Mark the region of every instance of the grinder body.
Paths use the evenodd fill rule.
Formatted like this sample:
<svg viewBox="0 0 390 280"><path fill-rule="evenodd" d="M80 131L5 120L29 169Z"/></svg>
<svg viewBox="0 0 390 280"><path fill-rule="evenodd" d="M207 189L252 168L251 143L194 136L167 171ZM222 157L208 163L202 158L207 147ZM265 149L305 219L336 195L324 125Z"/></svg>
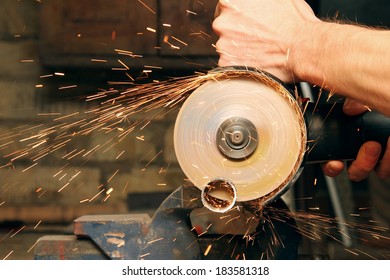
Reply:
<svg viewBox="0 0 390 280"><path fill-rule="evenodd" d="M360 147L364 142L371 141L375 141L380 143L382 147L382 154L384 153L390 133L390 118L374 111L369 111L357 116L348 116L343 113L342 103L331 103L321 104L317 106L313 103L309 103L306 110L305 116L307 120L308 134L308 150L306 162L311 163L322 162L330 160L351 160L355 159Z"/></svg>

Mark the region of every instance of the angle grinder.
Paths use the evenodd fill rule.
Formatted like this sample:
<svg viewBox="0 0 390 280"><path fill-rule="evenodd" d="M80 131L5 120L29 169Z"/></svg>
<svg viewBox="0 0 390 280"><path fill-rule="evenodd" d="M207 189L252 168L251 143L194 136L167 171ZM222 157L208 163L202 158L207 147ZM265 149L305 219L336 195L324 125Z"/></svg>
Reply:
<svg viewBox="0 0 390 280"><path fill-rule="evenodd" d="M333 159L348 160L355 158L359 148L365 141L372 140L379 141L385 148L390 131L390 118L375 112L369 112L353 118L342 114L342 103L317 105L313 103L305 103L286 85L270 74L260 70L244 67L222 67L212 70L207 74L210 78L193 91L184 102L177 117L174 130L174 148L180 166L190 181L202 191L201 198L204 206L215 212L227 212L238 202L258 201L259 205L265 205L277 199L292 186L307 163L322 162Z"/></svg>

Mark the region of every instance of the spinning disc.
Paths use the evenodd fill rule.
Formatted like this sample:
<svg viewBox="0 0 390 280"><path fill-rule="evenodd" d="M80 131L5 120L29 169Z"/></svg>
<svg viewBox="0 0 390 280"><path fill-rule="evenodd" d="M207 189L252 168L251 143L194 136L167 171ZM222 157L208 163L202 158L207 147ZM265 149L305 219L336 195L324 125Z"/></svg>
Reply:
<svg viewBox="0 0 390 280"><path fill-rule="evenodd" d="M233 185L237 201L247 201L263 197L271 198L286 188L294 178L302 162L306 147L306 129L302 113L298 104L288 91L275 81L261 73L239 74L230 75L226 73L209 80L195 90L184 103L177 117L174 133L174 145L177 158L182 170L193 184L203 191L211 181L220 180L225 180Z"/></svg>

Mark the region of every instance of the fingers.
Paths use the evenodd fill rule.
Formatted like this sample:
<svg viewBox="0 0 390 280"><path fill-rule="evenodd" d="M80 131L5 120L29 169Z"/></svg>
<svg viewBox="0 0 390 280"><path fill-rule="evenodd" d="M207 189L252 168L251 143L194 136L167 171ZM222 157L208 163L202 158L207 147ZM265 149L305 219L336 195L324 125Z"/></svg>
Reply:
<svg viewBox="0 0 390 280"><path fill-rule="evenodd" d="M367 107L360 103L351 99L348 99L348 97L345 101L343 106L343 110L346 115L353 116L359 115L367 111Z"/></svg>
<svg viewBox="0 0 390 280"><path fill-rule="evenodd" d="M344 167L344 166L343 162L339 161L330 161L322 165L322 169L325 175L330 176L328 177L333 177L337 176L343 171Z"/></svg>
<svg viewBox="0 0 390 280"><path fill-rule="evenodd" d="M348 175L350 180L358 182L368 177L369 174L376 169L377 176L383 179L390 177L390 138L389 138L385 152L379 164L378 163L381 152L381 146L379 143L371 141L364 143L361 147L356 158L352 163L348 169ZM356 101L350 99L346 99L343 108L344 113L348 115L353 116L361 114L368 110L367 107ZM332 161L323 165L323 170L326 175L333 177L340 174L343 166L341 162Z"/></svg>
<svg viewBox="0 0 390 280"><path fill-rule="evenodd" d="M383 156L377 168L377 174L379 178L384 179L389 178L390 176L390 137L387 142L387 146Z"/></svg>
<svg viewBox="0 0 390 280"><path fill-rule="evenodd" d="M368 177L371 171L374 170L378 162L381 152L381 145L376 142L370 141L363 144L360 149L357 156L356 160L352 162L352 163L348 169L348 175L350 180L358 182ZM388 167L384 165L385 166L383 172L385 172Z"/></svg>

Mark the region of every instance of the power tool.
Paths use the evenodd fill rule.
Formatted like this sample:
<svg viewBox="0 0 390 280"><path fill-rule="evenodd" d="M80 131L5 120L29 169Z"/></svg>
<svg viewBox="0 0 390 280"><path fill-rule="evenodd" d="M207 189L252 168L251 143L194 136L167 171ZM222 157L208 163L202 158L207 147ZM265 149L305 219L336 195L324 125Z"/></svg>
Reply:
<svg viewBox="0 0 390 280"><path fill-rule="evenodd" d="M174 134L174 145L179 164L190 181L201 190L203 204L214 212L228 212L236 203L257 201L256 205L264 205L280 197L297 179L305 164L326 161L333 159L344 160L351 160L355 158L359 148L365 141L374 140L380 142L384 152L390 131L390 118L373 111L357 116L351 117L342 113L342 103L317 104L300 98L292 89L270 74L257 69L245 67L221 67L211 71L210 79L192 92L182 106L176 120Z"/></svg>

